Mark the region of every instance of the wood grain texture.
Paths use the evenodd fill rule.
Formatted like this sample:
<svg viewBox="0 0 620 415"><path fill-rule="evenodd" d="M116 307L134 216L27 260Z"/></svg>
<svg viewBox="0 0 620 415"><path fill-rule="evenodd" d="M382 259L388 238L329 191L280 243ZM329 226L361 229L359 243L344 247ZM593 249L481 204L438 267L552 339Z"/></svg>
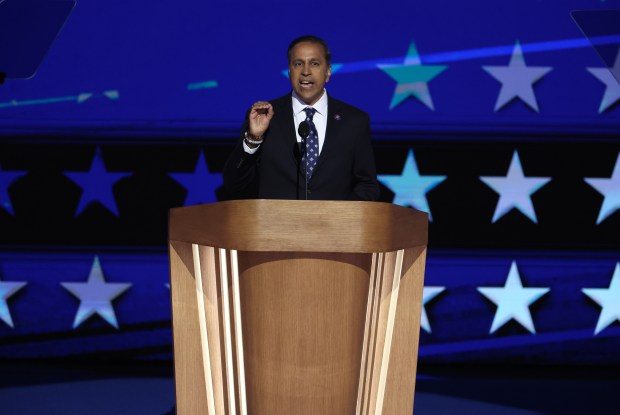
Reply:
<svg viewBox="0 0 620 415"><path fill-rule="evenodd" d="M368 274L370 270L370 256L361 254L279 253L245 252L240 258L240 271L243 325L252 329L244 334L249 414L352 414L355 410L368 287Z"/></svg>
<svg viewBox="0 0 620 415"><path fill-rule="evenodd" d="M222 313L218 288L219 274L219 268L216 260L215 249L211 247L200 247L200 260L203 280L202 283L205 299L206 318L209 341L209 347L212 377L215 410L217 414L225 414L227 401L225 394L225 374L223 360L224 355L222 346L223 342L223 330L220 322L222 319Z"/></svg>
<svg viewBox="0 0 620 415"><path fill-rule="evenodd" d="M305 201L236 201L174 209L170 212L170 250L176 385L178 414L207 414L207 358L211 368L213 406L217 415L242 415L247 404L247 414L315 414L410 415L413 405L427 236L427 215L413 210L382 203ZM196 282L191 243L198 244L201 285ZM206 327L209 353L202 353L200 319ZM233 260L237 253L238 269Z"/></svg>
<svg viewBox="0 0 620 415"><path fill-rule="evenodd" d="M208 414L208 409L203 368L202 352L196 295L196 285L193 273L192 244L171 241L169 247L171 279L171 292L173 336L173 342L175 357L175 387L177 406L177 412L181 414Z"/></svg>
<svg viewBox="0 0 620 415"><path fill-rule="evenodd" d="M426 248L418 247L405 250L402 268L399 297L392 341L392 349L390 357L384 403L382 409L383 414L399 414L408 415L413 413L414 396L420 328L420 320L423 294Z"/></svg>
<svg viewBox="0 0 620 415"><path fill-rule="evenodd" d="M244 251L339 252L363 253L389 252L414 246L423 246L427 244L428 214L415 210L384 203L370 202L315 201L248 200L239 200L171 209L169 217L169 239L194 243L202 245Z"/></svg>

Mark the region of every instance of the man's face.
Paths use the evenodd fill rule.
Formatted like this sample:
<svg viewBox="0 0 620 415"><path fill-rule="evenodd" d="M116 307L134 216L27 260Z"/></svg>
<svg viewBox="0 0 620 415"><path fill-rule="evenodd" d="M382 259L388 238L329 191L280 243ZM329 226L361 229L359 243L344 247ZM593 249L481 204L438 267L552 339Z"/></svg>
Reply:
<svg viewBox="0 0 620 415"><path fill-rule="evenodd" d="M318 43L306 42L301 42L294 47L291 51L289 61L289 77L294 91L307 105L314 105L321 98L325 83L328 82L331 74L331 66L328 66L325 57L325 52L322 46Z"/></svg>

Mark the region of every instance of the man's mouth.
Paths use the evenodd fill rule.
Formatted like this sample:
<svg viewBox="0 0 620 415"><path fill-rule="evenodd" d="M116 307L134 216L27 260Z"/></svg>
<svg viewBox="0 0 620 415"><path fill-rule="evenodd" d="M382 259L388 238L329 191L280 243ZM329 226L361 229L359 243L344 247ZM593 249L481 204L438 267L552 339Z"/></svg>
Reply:
<svg viewBox="0 0 620 415"><path fill-rule="evenodd" d="M299 82L299 83L302 88L311 88L314 84L314 82L310 81L303 80Z"/></svg>

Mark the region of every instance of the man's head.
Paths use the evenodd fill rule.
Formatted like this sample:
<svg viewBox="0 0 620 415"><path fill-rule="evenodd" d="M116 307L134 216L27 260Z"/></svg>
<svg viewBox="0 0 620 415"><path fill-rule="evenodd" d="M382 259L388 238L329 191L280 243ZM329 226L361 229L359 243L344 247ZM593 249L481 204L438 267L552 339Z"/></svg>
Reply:
<svg viewBox="0 0 620 415"><path fill-rule="evenodd" d="M327 45L322 39L314 36L303 36L292 41L288 49L288 65L289 77L294 91L306 104L311 105L315 104L322 96L325 83L328 82L331 74L331 54Z"/></svg>

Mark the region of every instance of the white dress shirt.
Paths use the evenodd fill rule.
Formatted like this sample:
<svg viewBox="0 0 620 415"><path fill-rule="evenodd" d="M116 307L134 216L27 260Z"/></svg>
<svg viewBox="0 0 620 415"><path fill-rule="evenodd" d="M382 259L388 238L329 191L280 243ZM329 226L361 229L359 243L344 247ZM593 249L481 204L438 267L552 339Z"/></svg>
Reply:
<svg viewBox="0 0 620 415"><path fill-rule="evenodd" d="M314 105L310 106L303 102L293 90L292 95L292 104L296 138L298 143L301 143L301 138L298 132L298 128L300 123L305 121L307 117L304 111L305 108L310 107L314 108L316 111L313 117L313 121L317 131L318 137L319 155L322 150L325 138L327 124L328 104L328 100L325 88L321 97ZM260 146L251 149L244 141L243 146L246 153L253 154L257 151Z"/></svg>

